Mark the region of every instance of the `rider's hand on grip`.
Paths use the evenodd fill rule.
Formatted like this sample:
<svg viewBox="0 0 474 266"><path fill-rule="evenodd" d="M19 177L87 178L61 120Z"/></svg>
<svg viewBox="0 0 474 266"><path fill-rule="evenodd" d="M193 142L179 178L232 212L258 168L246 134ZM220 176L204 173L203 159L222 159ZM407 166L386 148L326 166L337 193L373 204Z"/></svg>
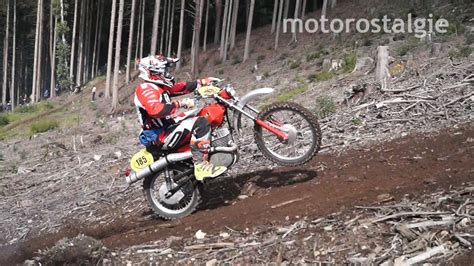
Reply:
<svg viewBox="0 0 474 266"><path fill-rule="evenodd" d="M194 107L195 105L195 104L194 100L189 98L184 98L186 99L179 100L180 107L187 109L190 109Z"/></svg>
<svg viewBox="0 0 474 266"><path fill-rule="evenodd" d="M220 81L221 83L221 79L213 77L206 77L208 78L201 79L201 85L204 86L209 86L211 85L216 86Z"/></svg>

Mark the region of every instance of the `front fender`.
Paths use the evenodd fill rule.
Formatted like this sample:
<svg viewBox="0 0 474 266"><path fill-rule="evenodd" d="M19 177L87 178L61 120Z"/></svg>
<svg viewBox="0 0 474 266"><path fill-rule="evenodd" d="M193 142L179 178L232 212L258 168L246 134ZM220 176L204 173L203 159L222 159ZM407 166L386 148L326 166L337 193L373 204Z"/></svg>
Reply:
<svg viewBox="0 0 474 266"><path fill-rule="evenodd" d="M249 92L240 99L238 104L236 105L239 107L243 109L247 104L256 99L262 96L273 93L275 89L271 88L258 88L260 89L256 89ZM234 112L233 122L234 128L237 132L239 134L240 134L242 113L238 112Z"/></svg>

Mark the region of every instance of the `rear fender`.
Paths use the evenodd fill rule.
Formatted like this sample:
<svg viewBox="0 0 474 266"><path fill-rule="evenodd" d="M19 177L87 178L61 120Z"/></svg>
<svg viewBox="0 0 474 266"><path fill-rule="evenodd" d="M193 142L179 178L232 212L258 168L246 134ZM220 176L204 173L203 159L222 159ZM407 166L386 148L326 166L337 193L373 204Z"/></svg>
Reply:
<svg viewBox="0 0 474 266"><path fill-rule="evenodd" d="M249 92L240 99L238 104L236 105L239 107L243 109L247 104L256 99L274 92L274 88L258 88L260 89L256 89ZM237 132L239 135L240 133L241 125L242 113L238 112L234 112L233 122L234 128Z"/></svg>

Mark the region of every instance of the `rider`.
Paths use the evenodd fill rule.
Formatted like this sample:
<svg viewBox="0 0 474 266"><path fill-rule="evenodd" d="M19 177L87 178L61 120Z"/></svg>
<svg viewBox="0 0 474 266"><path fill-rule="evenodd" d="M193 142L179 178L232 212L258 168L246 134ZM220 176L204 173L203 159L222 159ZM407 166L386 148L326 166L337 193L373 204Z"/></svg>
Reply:
<svg viewBox="0 0 474 266"><path fill-rule="evenodd" d="M215 79L207 78L189 82L181 82L175 83L175 79L169 71L179 60L179 58L171 58L160 55L144 57L138 61L139 65L140 77L144 82L136 87L134 102L136 106L142 128L140 135L140 139L141 143L151 149L156 148L160 148L171 149L179 147L189 141L193 157L195 178L201 181L205 178L210 177L216 177L225 172L227 168L223 166L214 166L208 159L208 153L210 146L211 129L210 124L205 117L191 117L178 122L176 113L179 108L190 109L194 107L194 100L189 98L178 100L171 100L170 97L191 93L202 86L209 85Z"/></svg>

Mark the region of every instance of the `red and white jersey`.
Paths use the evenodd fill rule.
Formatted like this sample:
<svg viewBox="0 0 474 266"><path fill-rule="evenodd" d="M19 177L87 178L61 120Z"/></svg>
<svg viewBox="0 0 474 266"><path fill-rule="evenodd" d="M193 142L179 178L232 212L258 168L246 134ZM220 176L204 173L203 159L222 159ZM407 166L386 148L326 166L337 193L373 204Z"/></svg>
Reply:
<svg viewBox="0 0 474 266"><path fill-rule="evenodd" d="M199 80L192 82L180 82L175 84L171 87L157 85L152 83L144 82L136 87L134 102L137 108L139 119L143 129L148 129L166 127L171 124L174 124L172 117L180 107L179 102L171 99L171 97L185 94L193 92L200 84Z"/></svg>

